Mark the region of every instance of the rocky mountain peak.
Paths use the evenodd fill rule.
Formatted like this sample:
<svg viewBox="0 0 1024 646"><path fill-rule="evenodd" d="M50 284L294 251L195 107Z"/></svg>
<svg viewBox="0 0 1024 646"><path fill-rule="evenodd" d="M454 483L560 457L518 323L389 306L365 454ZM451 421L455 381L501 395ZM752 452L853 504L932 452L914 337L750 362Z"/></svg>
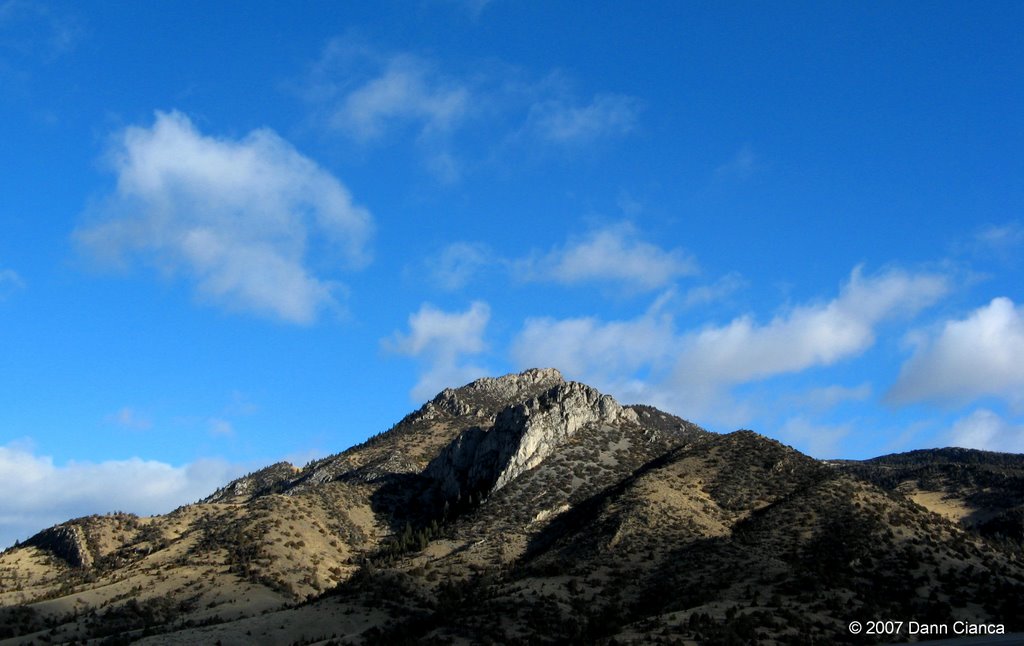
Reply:
<svg viewBox="0 0 1024 646"><path fill-rule="evenodd" d="M552 368L540 369L534 368L515 374L511 374L495 378L487 377L479 379L456 389L446 388L425 406L425 412L429 415L441 412L456 416L471 415L485 416L503 408L537 395L553 387L566 383L559 370Z"/></svg>
<svg viewBox="0 0 1024 646"><path fill-rule="evenodd" d="M864 461L820 461L747 429L720 435L647 405L621 406L615 399L550 369L485 379L442 392L428 404L361 444L298 468L281 462L239 478L199 503L146 519L119 513L75 518L0 553L0 643L91 643L113 636L138 643L404 643L414 636L440 643L650 643L665 636L688 643L855 643L847 629L849 617L918 616L945 626L966 618L1012 631L1024 631L1024 456L955 449L929 449Z"/></svg>
<svg viewBox="0 0 1024 646"><path fill-rule="evenodd" d="M470 494L489 494L502 488L522 473L538 465L579 430L589 424L637 423L637 415L634 410L623 407L610 396L602 394L592 387L576 382L566 382L556 370L532 370L511 377L472 383L465 388L471 391L499 392L506 396L517 394L530 396L499 411L490 427L474 426L464 431L427 466L424 475L438 481L445 496L454 497ZM460 396L465 390L460 389L453 394Z"/></svg>

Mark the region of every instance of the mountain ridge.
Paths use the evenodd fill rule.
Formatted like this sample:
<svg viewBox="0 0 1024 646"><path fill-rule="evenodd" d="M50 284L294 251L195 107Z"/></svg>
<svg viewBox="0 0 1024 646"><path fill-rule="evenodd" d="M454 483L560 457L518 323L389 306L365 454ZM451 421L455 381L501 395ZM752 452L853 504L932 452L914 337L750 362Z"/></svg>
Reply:
<svg viewBox="0 0 1024 646"><path fill-rule="evenodd" d="M844 630L849 620L888 616L979 619L1017 630L1024 611L1024 544L1019 532L1024 485L1024 457L956 449L926 450L862 461L820 461L747 429L719 435L646 405L623 405L583 383L568 381L555 369L534 369L445 390L387 430L356 446L298 467L279 462L232 481L197 503L149 519L123 514L84 517L59 524L0 554L0 638L20 641L111 638L168 643L204 641L286 643L502 642L648 643L654 636L709 644L738 639L782 643L871 643Z"/></svg>

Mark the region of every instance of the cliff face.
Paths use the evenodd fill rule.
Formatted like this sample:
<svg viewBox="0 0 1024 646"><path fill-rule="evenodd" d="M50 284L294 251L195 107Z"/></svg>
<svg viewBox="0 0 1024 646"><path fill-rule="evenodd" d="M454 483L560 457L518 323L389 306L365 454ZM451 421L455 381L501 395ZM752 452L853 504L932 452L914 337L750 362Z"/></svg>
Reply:
<svg viewBox="0 0 1024 646"><path fill-rule="evenodd" d="M88 546L84 532L79 525L67 523L47 529L35 535L25 542L25 545L40 548L67 562L70 566L86 568L92 566L94 559Z"/></svg>
<svg viewBox="0 0 1024 646"><path fill-rule="evenodd" d="M428 465L423 474L439 483L445 498L454 498L469 494L489 495L505 486L524 472L537 466L586 425L598 424L637 423L637 414L632 410L623 408L611 397L583 384L559 382L540 393L518 403L508 405L498 413L490 427L474 426L463 432ZM530 393L525 389L513 389L514 394Z"/></svg>

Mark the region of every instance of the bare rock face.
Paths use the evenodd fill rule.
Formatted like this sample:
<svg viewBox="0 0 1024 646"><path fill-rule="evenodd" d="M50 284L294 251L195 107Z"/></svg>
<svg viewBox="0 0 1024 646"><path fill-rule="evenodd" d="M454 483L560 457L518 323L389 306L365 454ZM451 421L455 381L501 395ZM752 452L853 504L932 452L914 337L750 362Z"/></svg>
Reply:
<svg viewBox="0 0 1024 646"><path fill-rule="evenodd" d="M558 369L531 369L518 374L512 374L497 378L481 378L465 386L455 389L445 389L426 405L422 411L424 416L431 417L443 414L454 416L476 415L486 416L504 408L512 403L524 401L558 385L566 383Z"/></svg>
<svg viewBox="0 0 1024 646"><path fill-rule="evenodd" d="M489 396L500 396L511 402L496 414L490 427L477 426L464 431L428 465L423 474L439 483L446 499L468 495L487 495L500 489L524 472L536 466L585 425L591 424L637 423L636 412L619 405L613 398L583 384L564 381L556 370L534 370L518 375L471 384ZM462 395L464 389L451 393L456 397ZM515 403L516 396L525 398Z"/></svg>
<svg viewBox="0 0 1024 646"><path fill-rule="evenodd" d="M202 500L202 503L238 502L250 499L255 496L272 492L279 488L283 488L295 475L298 470L288 462L279 462L237 479L219 489L213 494Z"/></svg>
<svg viewBox="0 0 1024 646"><path fill-rule="evenodd" d="M38 533L26 541L24 545L31 545L50 552L74 567L80 567L87 568L92 566L94 559L88 547L83 531L77 524L67 523L49 528Z"/></svg>

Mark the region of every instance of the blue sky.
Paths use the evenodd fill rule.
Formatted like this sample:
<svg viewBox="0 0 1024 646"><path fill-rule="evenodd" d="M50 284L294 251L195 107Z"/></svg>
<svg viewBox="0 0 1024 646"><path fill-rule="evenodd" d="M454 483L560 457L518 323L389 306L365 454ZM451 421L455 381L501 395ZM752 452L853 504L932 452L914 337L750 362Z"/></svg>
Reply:
<svg viewBox="0 0 1024 646"><path fill-rule="evenodd" d="M368 3L46 2L0 0L0 544L69 517L115 509L154 514L199 498L234 476L284 458L302 464L384 430L445 386L536 366L551 366L629 402L652 403L718 432L750 427L816 456L861 458L915 448L951 445L1024 452L1024 312L1021 275L1024 246L1024 48L1017 29L1024 17L1021 3L537 3L443 0Z"/></svg>

